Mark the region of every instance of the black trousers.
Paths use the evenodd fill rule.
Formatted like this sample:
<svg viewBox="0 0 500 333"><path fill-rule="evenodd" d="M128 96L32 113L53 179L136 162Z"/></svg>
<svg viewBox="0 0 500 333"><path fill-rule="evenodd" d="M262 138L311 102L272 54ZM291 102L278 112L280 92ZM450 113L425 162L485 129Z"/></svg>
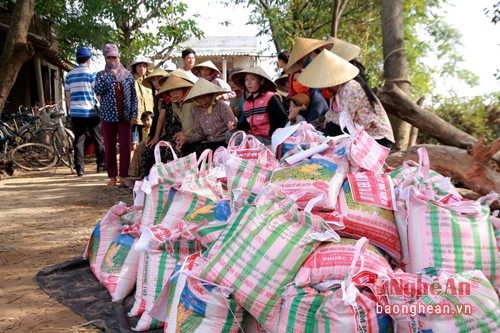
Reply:
<svg viewBox="0 0 500 333"><path fill-rule="evenodd" d="M99 117L83 118L85 117L72 117L73 130L75 135L74 145L75 155L75 166L77 173L84 173L84 159L85 147L84 149L86 131L88 131L94 144L94 150L97 160L97 166L104 168L105 166L105 157L102 138L101 122Z"/></svg>

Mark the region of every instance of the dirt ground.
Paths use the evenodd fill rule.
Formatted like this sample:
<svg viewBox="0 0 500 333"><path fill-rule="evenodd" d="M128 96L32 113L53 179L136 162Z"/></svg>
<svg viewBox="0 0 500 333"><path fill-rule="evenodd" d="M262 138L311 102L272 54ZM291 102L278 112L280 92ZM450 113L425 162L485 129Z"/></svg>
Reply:
<svg viewBox="0 0 500 333"><path fill-rule="evenodd" d="M43 292L35 281L35 275L44 267L70 260L83 253L88 240L96 224L114 204L123 201L129 206L133 202L132 191L128 189L110 188L106 187L107 177L106 173L96 173L95 160L89 157L86 161L86 173L82 178L70 173L68 168L63 166L43 172L16 172L14 176L0 182L0 332L100 332L85 319Z"/></svg>

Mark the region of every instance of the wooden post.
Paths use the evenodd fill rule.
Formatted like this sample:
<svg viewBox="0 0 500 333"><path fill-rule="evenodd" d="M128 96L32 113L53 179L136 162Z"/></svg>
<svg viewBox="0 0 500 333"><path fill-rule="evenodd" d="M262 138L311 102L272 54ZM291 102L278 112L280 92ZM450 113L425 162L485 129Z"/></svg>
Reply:
<svg viewBox="0 0 500 333"><path fill-rule="evenodd" d="M225 56L223 56L222 59L222 73L223 81L224 79L227 83L227 60Z"/></svg>
<svg viewBox="0 0 500 333"><path fill-rule="evenodd" d="M41 64L40 57L36 55L34 59L35 61L36 74L37 82L38 94L40 99L40 103L42 107L45 106L45 100L43 82L41 68Z"/></svg>

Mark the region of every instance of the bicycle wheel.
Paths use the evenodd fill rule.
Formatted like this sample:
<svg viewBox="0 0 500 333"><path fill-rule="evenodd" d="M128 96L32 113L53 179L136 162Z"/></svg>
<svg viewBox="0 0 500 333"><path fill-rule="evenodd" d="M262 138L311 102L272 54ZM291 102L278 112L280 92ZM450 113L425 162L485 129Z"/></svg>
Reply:
<svg viewBox="0 0 500 333"><path fill-rule="evenodd" d="M10 154L10 158L15 165L20 168L29 171L40 171L45 170L55 165L57 161L57 156L54 152L52 148L49 146L37 143L26 143L18 146L11 150Z"/></svg>
<svg viewBox="0 0 500 333"><path fill-rule="evenodd" d="M52 138L52 143L55 149L56 149L56 153L62 163L70 168L70 169L73 174L75 172L74 151L73 141L72 137L65 132L63 137L58 130L54 130Z"/></svg>

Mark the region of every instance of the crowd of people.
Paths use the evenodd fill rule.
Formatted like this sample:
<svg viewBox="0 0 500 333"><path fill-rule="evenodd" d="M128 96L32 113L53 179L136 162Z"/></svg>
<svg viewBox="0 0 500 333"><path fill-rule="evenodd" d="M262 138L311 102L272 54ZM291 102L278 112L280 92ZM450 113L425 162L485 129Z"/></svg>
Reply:
<svg viewBox="0 0 500 333"><path fill-rule="evenodd" d="M182 52L183 68L178 68L169 60L163 68L155 67L149 57L135 56L128 71L120 62L120 54L116 45L107 43L102 50L106 62L104 70L94 73L89 69L90 53L86 48L80 48L76 54L78 66L67 75L65 88L67 104L75 130L75 159L78 176L84 175L84 139L86 130L90 132L95 145L98 172L106 171L109 177L108 186L131 187L134 181L147 176L155 161L154 148L161 140L170 142L174 151L161 146L160 153L163 162L167 162L176 156L183 156L195 152L199 154L207 148L214 149L226 145L234 131L242 130L254 136L266 145L270 145L273 133L278 129L306 121L328 136L340 135L348 131L342 128L341 112L346 112L355 124L361 125L379 144L390 148L394 140L391 125L383 107L367 83L363 65L356 59L360 51L360 47L339 39L331 37L324 40L297 37L290 53L284 51L278 54L279 78L274 82L260 66L229 69L227 82L213 62L206 61L196 65L196 52L189 48ZM119 149L119 167L117 159L117 142Z"/></svg>

